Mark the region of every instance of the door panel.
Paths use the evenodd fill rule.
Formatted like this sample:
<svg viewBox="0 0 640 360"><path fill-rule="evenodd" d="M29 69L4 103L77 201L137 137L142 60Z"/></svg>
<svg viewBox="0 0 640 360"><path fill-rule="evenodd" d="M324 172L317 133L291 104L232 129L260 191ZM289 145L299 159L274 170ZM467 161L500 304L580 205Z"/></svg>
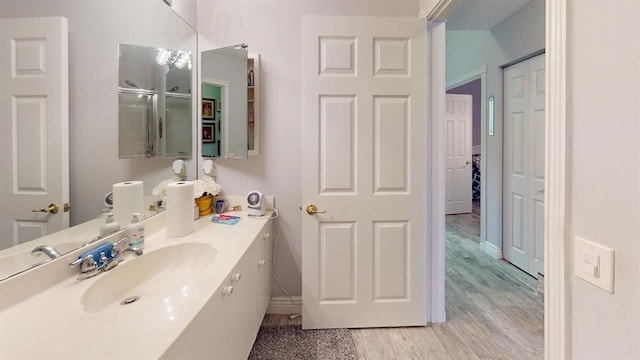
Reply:
<svg viewBox="0 0 640 360"><path fill-rule="evenodd" d="M409 134L408 111L409 101L408 97L386 97L374 96L374 150L374 172L375 184L374 193L395 192L408 193L408 178L409 170L407 166L408 154Z"/></svg>
<svg viewBox="0 0 640 360"><path fill-rule="evenodd" d="M532 242L532 252L531 256L533 263L529 265L533 272L544 275L544 214L545 166L545 57L542 55L529 60L529 70L532 78L531 85L531 93L530 110L532 121L530 129L533 136L530 137L531 145L531 153L530 162L531 174L529 190L531 199L530 204L532 216L529 236Z"/></svg>
<svg viewBox="0 0 640 360"><path fill-rule="evenodd" d="M329 17L305 16L303 20L302 49L302 139L305 149L303 155L302 222L303 328L314 328L425 325L427 321L426 181L426 67L415 67L411 64L426 64L426 23L420 19L406 18ZM303 208L312 203L325 212L308 215Z"/></svg>
<svg viewBox="0 0 640 360"><path fill-rule="evenodd" d="M354 223L325 223L320 225L320 247L319 251L320 263L320 302L325 304L334 303L344 303L349 302L354 303L356 300L355 292L356 286L355 282L356 268L356 244Z"/></svg>
<svg viewBox="0 0 640 360"><path fill-rule="evenodd" d="M409 246L408 230L409 224L406 222L375 222L374 228L374 302L408 301L409 297L409 286L408 281L410 277Z"/></svg>
<svg viewBox="0 0 640 360"><path fill-rule="evenodd" d="M545 137L544 88L545 84L544 65L544 54L506 68L503 73L504 119L504 164L503 175L504 206L503 217L503 255L505 259L534 276L543 271L544 183L544 143Z"/></svg>
<svg viewBox="0 0 640 360"><path fill-rule="evenodd" d="M471 164L472 152L472 95L446 94L445 133L446 138L445 167L445 214L452 214L471 213L472 205L472 168Z"/></svg>
<svg viewBox="0 0 640 360"><path fill-rule="evenodd" d="M355 193L355 171L354 167L355 153L355 117L355 96L328 96L320 95L320 149L321 165L320 173L321 183L320 193L346 192Z"/></svg>
<svg viewBox="0 0 640 360"><path fill-rule="evenodd" d="M4 55L0 57L0 131L2 138L0 142L1 164L4 170L0 176L0 197L7 202L0 209L0 249L14 245L69 227L69 215L62 206L69 201L68 188L68 84L67 20L59 17L44 18L0 19L0 47ZM57 214L47 213L35 213L30 210L46 208L51 203L57 204L60 210Z"/></svg>
<svg viewBox="0 0 640 360"><path fill-rule="evenodd" d="M526 205L528 201L527 189L528 163L528 123L529 92L528 85L529 81L528 66L525 61L514 65L504 70L504 130L505 137L504 142L504 190L506 194L504 208L503 254L505 259L523 270L528 271L530 252L526 243L526 237L528 230L527 220L529 216Z"/></svg>

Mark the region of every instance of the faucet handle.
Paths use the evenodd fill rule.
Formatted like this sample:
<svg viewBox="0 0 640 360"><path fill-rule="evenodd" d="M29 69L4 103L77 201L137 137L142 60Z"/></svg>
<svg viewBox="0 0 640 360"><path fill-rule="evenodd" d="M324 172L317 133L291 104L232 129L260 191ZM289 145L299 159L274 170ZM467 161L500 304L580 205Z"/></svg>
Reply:
<svg viewBox="0 0 640 360"><path fill-rule="evenodd" d="M87 255L82 263L81 262L80 272L83 273L91 271L97 268L97 263L94 259L92 255L88 255L88 257Z"/></svg>
<svg viewBox="0 0 640 360"><path fill-rule="evenodd" d="M120 242L117 242L113 243L113 246L111 250L111 258L113 259L118 258L118 257L122 251L120 248L119 243Z"/></svg>
<svg viewBox="0 0 640 360"><path fill-rule="evenodd" d="M73 268L78 265L80 265L80 272L84 272L94 270L97 266L97 264L93 258L92 254L87 254L86 256L78 258L78 259L68 265Z"/></svg>
<svg viewBox="0 0 640 360"><path fill-rule="evenodd" d="M99 260L100 266L104 266L105 265L109 262L109 258L106 256L105 252L101 252L99 255Z"/></svg>
<svg viewBox="0 0 640 360"><path fill-rule="evenodd" d="M86 259L87 261L90 256L92 260L92 256L89 254L84 257L80 257L68 265L72 268L77 266L84 262Z"/></svg>

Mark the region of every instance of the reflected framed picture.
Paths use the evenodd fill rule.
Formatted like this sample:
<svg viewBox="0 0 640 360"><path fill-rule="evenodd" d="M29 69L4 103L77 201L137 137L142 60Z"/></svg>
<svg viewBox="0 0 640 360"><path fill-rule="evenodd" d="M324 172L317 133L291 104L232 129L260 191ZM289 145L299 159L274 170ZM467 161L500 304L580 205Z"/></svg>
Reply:
<svg viewBox="0 0 640 360"><path fill-rule="evenodd" d="M202 142L205 143L211 143L215 142L215 136L214 125L209 125L205 124L203 125L202 126Z"/></svg>
<svg viewBox="0 0 640 360"><path fill-rule="evenodd" d="M215 120L215 99L203 98L202 99L202 119L211 120Z"/></svg>

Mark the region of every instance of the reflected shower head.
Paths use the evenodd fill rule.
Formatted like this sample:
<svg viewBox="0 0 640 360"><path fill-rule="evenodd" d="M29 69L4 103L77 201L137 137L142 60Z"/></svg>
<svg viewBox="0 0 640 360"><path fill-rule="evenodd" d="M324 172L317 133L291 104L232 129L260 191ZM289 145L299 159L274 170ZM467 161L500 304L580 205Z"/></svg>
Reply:
<svg viewBox="0 0 640 360"><path fill-rule="evenodd" d="M127 84L129 86L137 89L139 87L136 84L129 80L125 80L125 84Z"/></svg>
<svg viewBox="0 0 640 360"><path fill-rule="evenodd" d="M176 86L168 90L170 92L174 92L179 90L179 86Z"/></svg>

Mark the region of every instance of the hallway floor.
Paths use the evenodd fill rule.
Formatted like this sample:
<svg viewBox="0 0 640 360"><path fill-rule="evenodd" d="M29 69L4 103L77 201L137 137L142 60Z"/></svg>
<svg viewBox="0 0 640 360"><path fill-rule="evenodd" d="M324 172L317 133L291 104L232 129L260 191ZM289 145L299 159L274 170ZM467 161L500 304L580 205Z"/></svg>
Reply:
<svg viewBox="0 0 640 360"><path fill-rule="evenodd" d="M478 208L471 214L446 216L446 303L447 323L422 327L375 329L351 329L361 360L407 360L452 359L456 360L479 359L544 359L544 309L543 280L537 280L504 261L494 259L482 252L479 247L479 221ZM268 315L265 322L279 322L283 319Z"/></svg>

